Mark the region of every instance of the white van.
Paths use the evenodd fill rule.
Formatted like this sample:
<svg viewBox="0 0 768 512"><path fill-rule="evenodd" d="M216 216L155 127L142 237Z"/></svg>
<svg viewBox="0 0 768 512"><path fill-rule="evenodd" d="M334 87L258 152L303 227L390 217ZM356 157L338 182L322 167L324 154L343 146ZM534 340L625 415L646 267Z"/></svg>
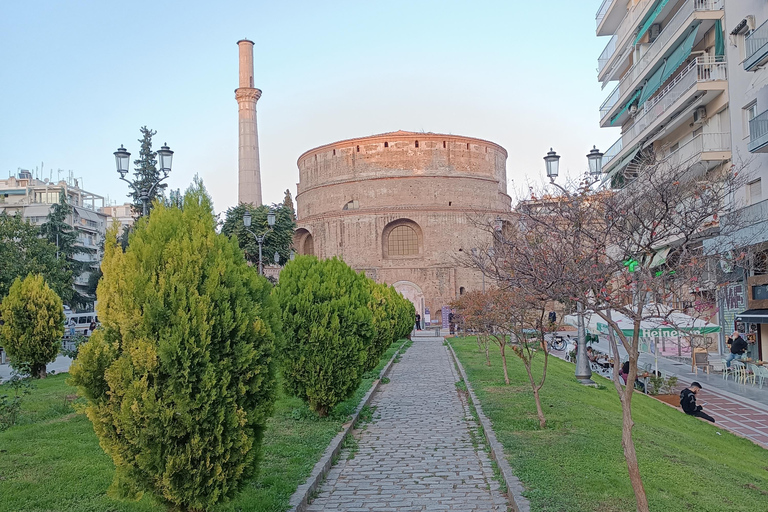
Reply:
<svg viewBox="0 0 768 512"><path fill-rule="evenodd" d="M94 322L98 325L98 319L95 312L81 313L65 312L66 321L64 338L72 338L79 334L87 337L92 334L91 323Z"/></svg>

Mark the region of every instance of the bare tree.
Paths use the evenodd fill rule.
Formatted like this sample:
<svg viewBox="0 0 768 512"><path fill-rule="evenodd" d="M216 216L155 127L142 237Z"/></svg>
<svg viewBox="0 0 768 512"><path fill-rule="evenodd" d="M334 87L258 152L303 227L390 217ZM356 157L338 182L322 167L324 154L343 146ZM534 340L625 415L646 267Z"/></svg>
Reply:
<svg viewBox="0 0 768 512"><path fill-rule="evenodd" d="M510 227L501 231L486 221L485 228L495 233L494 261L483 268L502 286L521 288L571 307L579 304L585 311L599 315L612 329L611 343L614 354L618 354L617 342L625 349L629 358L628 386L624 386L619 377L620 358L614 357L613 382L622 406L622 445L639 512L649 510L633 440L632 399L641 339L641 325L645 320L668 319L707 276L707 257L702 248L702 240L737 226L723 226L719 221L733 192L743 185L746 176L731 169L706 175L697 172L698 165L672 167L663 162L645 162L636 174L623 176L624 189L593 191L594 182L588 179L562 187L552 187L522 202L507 222ZM616 311L633 322L632 335L626 335L612 316Z"/></svg>

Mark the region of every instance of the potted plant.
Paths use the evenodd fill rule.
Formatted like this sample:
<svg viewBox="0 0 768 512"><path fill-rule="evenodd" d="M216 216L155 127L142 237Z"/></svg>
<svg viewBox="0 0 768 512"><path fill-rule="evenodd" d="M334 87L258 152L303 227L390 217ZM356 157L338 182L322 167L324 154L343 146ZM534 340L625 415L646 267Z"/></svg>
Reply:
<svg viewBox="0 0 768 512"><path fill-rule="evenodd" d="M666 379L660 375L651 375L648 382L647 389L648 394L659 400L674 406L679 406L680 400L678 395L674 393L674 389L678 381L677 377L673 376Z"/></svg>

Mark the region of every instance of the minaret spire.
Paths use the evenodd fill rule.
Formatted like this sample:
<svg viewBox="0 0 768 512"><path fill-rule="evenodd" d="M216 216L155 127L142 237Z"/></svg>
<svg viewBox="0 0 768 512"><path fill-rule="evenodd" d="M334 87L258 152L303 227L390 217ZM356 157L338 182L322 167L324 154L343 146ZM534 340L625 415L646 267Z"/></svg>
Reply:
<svg viewBox="0 0 768 512"><path fill-rule="evenodd" d="M239 168L238 181L238 203L249 203L259 207L262 203L257 123L256 104L261 95L261 90L254 87L253 42L246 39L238 41L239 51L239 87L235 91L239 112L239 145L238 164Z"/></svg>

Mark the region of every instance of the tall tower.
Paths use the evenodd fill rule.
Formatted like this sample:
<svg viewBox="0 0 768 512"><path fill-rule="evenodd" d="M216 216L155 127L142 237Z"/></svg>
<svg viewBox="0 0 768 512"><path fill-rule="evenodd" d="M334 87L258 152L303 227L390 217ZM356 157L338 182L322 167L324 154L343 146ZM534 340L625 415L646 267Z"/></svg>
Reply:
<svg viewBox="0 0 768 512"><path fill-rule="evenodd" d="M250 203L256 206L262 205L262 201L257 123L256 104L262 93L260 89L254 88L253 73L253 41L244 39L238 41L239 51L239 86L235 91L239 112L238 203Z"/></svg>

